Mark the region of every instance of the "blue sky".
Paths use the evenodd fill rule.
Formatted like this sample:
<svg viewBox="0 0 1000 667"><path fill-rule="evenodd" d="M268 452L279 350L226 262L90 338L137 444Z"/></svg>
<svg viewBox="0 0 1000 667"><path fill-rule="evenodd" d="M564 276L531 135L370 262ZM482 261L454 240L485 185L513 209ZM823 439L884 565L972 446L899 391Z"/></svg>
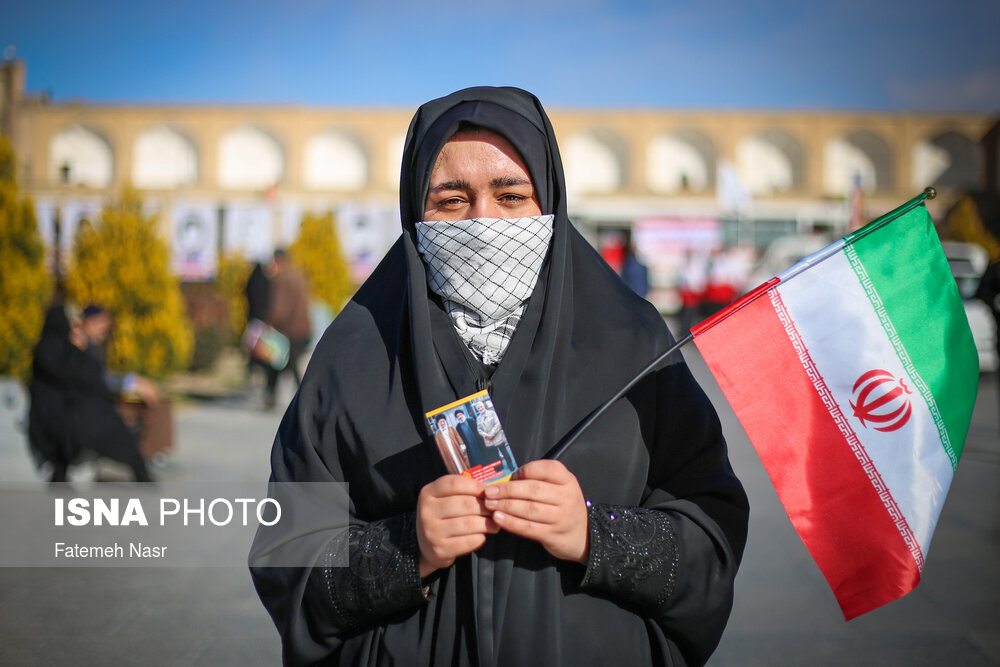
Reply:
<svg viewBox="0 0 1000 667"><path fill-rule="evenodd" d="M260 103L410 107L468 85L517 85L532 91L551 107L649 107L723 109L812 109L1000 111L1000 3L996 0L830 0L763 0L758 2L611 0L294 0L108 1L0 0L0 48L11 44L28 65L28 90L47 91L60 101L76 98L103 102Z"/></svg>

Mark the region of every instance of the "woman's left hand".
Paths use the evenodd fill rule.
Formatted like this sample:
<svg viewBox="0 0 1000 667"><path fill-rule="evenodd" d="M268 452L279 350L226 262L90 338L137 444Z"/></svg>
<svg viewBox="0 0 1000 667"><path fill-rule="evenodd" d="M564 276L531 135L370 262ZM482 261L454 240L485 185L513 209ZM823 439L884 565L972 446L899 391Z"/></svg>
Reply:
<svg viewBox="0 0 1000 667"><path fill-rule="evenodd" d="M502 530L539 542L553 557L586 564L588 553L588 515L584 496L576 478L559 460L539 459L521 466L510 481L487 486L485 508L493 511L493 520Z"/></svg>

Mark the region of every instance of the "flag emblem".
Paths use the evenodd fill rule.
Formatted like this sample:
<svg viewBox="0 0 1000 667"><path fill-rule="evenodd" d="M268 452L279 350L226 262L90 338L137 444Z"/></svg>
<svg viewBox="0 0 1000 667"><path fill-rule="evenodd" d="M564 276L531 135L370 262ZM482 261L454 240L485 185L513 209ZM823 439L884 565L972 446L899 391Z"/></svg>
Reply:
<svg viewBox="0 0 1000 667"><path fill-rule="evenodd" d="M876 430L883 432L895 431L901 428L909 421L912 411L909 395L912 393L903 379L897 379L890 372L880 369L873 369L860 376L853 386L853 400L851 404L855 416L864 428L868 428L870 423Z"/></svg>

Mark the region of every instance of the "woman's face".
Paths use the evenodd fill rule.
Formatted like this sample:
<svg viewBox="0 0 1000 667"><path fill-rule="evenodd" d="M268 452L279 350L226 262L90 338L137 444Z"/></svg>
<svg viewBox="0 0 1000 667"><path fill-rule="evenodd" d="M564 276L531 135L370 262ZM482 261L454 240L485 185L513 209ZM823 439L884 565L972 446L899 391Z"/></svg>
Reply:
<svg viewBox="0 0 1000 667"><path fill-rule="evenodd" d="M70 329L68 338L73 345L81 349L85 349L87 345L87 339L82 320L79 316L75 315L68 316Z"/></svg>
<svg viewBox="0 0 1000 667"><path fill-rule="evenodd" d="M502 136L487 130L473 130L458 132L442 147L432 172L423 217L424 221L455 221L476 218L515 218L541 215L541 209L525 164L516 149Z"/></svg>

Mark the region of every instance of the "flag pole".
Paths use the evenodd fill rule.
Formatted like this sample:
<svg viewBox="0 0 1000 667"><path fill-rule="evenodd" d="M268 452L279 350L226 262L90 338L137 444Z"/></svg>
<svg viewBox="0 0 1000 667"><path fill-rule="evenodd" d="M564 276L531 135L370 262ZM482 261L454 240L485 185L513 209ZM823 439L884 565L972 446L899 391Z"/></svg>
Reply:
<svg viewBox="0 0 1000 667"><path fill-rule="evenodd" d="M658 356L608 400L592 412L584 421L579 424L552 449L544 458L558 459L597 418L601 416L610 406L621 398L639 382L670 356L693 339L693 334L688 333L685 337L678 341L665 352Z"/></svg>
<svg viewBox="0 0 1000 667"><path fill-rule="evenodd" d="M926 200L933 200L936 196L936 189L932 187L926 187L924 191L912 199L867 224L856 231L844 237L845 242L849 243L878 229L920 205Z"/></svg>

